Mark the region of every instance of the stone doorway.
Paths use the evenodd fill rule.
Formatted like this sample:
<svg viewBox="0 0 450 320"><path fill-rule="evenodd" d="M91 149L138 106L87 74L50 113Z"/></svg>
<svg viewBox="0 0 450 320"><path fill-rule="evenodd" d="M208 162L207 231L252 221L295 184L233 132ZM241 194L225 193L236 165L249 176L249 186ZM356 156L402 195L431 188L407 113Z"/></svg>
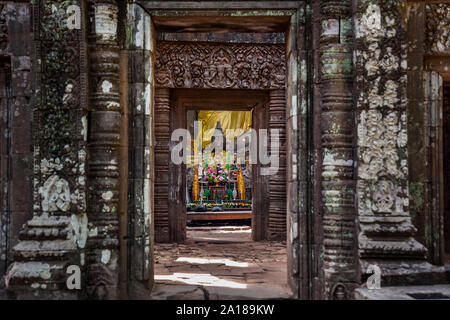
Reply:
<svg viewBox="0 0 450 320"><path fill-rule="evenodd" d="M209 224L198 227L187 227L187 221L190 216L186 211L187 200L183 191L187 189L187 164L176 165L170 162L168 166L169 171L168 182L168 222L169 238L177 241L163 241L155 243L155 286L152 299L194 298L201 299L234 299L289 298L292 294L287 285L287 268L286 235L281 233L278 226L270 223L270 218L274 219L274 212L270 210L277 203L270 204L270 187L275 188L270 175L261 175L262 164L257 160L251 167L251 227L230 218L228 222L233 224L227 227L222 223ZM251 127L256 131L270 127L268 116L273 110L274 97L284 100L284 89L279 91L214 89L173 89L169 91L170 97L170 129L188 128L188 115L199 110L208 110L242 112L251 112L252 116ZM159 227L163 222L161 212L155 211L155 226ZM157 239L164 239L164 229L155 229ZM179 142L171 141L168 152ZM156 114L162 114L162 107L158 104ZM285 194L279 194L281 202L286 202ZM281 176L285 175L285 167L280 167ZM277 241L265 241L270 239L274 240L274 234L278 237ZM156 132L157 145L161 136ZM262 147L263 141L258 141L258 147ZM157 88L157 101L161 92ZM279 205L275 209L282 210L283 206ZM286 221L285 216L283 220L285 230ZM213 211L207 216L214 216ZM284 140L281 145L284 150Z"/></svg>
<svg viewBox="0 0 450 320"><path fill-rule="evenodd" d="M150 121L138 126L130 123L134 127L130 141L137 137L144 137L144 144L151 145L149 158L154 157L153 163L144 159L129 158L130 170L154 167L154 176L148 173L153 198L150 213L142 212L152 218L150 230L154 230L155 248L161 243L182 242L184 232L171 232L168 213L181 203L176 203L176 199L182 199L180 188L169 190L169 182L174 172L169 166L169 156L172 120L170 116L174 92L178 90L231 90L234 94L240 90L265 91L268 98L265 104L267 127L279 129L282 148L280 152L278 173L269 177L266 185L270 191L265 208L269 213L258 221L267 228L258 227L260 240L286 241L287 253L287 279L295 296L309 297L313 290L307 280L306 272L311 268L310 251L316 249L306 244L312 241L311 231L307 225L313 221L300 221L299 210L313 210L307 204L311 186L306 181L310 175L306 154L310 153L307 126L310 115L297 116L301 105L310 109L310 102L306 88L310 70L303 66L306 61L303 23L300 18L304 15L304 3L294 2L275 12L270 11L271 4L266 8L255 8L251 15L234 16L233 12L240 15L239 10L213 11L203 11L193 18L193 12L185 11L160 10L144 1L140 6L129 6L130 35L128 65L130 117L142 112L142 95L151 104L144 109L153 110L148 116ZM128 189L133 193L130 204L145 188L139 185L137 195L132 184L141 181L133 174L132 182ZM137 207L133 212L128 211L129 221L140 222L142 209ZM145 242L136 245L137 251L128 250L129 260L133 265L134 252L145 252ZM305 157L299 162L299 148ZM149 270L149 279L152 284L153 270ZM150 267L154 256L147 255ZM138 73L145 66L144 78ZM182 229L183 222L171 230ZM301 135L303 141L300 145L297 141ZM154 145L148 138L154 138ZM299 202L306 204L299 208Z"/></svg>
<svg viewBox="0 0 450 320"><path fill-rule="evenodd" d="M296 177L287 179L286 130L289 115L292 127L297 128L296 110L301 101L297 100L298 84L296 77L294 82L287 84L288 68L293 72L297 67L297 41L291 41L288 45L288 33L292 39L297 37L297 28L289 29L290 23L297 24L297 7L284 10L271 17L266 10L261 12L262 16L244 17L216 16L203 12L204 17L192 19L188 12L185 16L177 11L177 17L168 18L173 12L164 13L147 8L153 28L150 33L154 41L151 49L154 57L152 73L154 77L154 176L154 209L155 251L160 244L186 241L186 219L178 213L186 211L184 200L185 189L180 178L184 176L182 167L177 168L170 164L169 154L171 145L171 134L177 127L173 125L178 121L172 114L180 114L176 109L176 96L180 91L189 92L201 90L203 94L223 91L222 96L235 96L240 94L244 98L257 92L265 97L261 105L266 115L258 114L266 123L262 128L275 128L280 130L280 140L282 147L279 159L279 169L277 174L254 180L260 184L260 196L259 210L254 210L252 220L252 239L260 241L269 240L286 241L288 232L296 234L290 236L291 241L298 241L297 237L307 236L297 232L297 217L291 217L291 230L287 232L289 215L295 215L294 210L289 214L286 201L288 180L292 180L294 186ZM297 262L287 262L288 259L298 259L297 254L292 254L285 260L295 271ZM205 27L211 19L215 21L214 26L210 28ZM199 18L202 22L202 30L197 30ZM147 31L144 20L143 34L145 39ZM225 33L217 28L228 29ZM236 35L241 41L234 41ZM134 18L129 21L140 22ZM294 284L298 280L291 280Z"/></svg>
<svg viewBox="0 0 450 320"><path fill-rule="evenodd" d="M171 94L171 108L170 115L172 132L180 128L187 129L187 113L199 110L221 110L250 112L252 116L251 125L254 132L268 128L269 92L246 90L216 90L174 89ZM247 183L248 190L253 196L250 210L252 211L252 239L257 241L267 239L278 231L268 223L271 215L269 208L270 176L261 174L262 166L257 154L253 154L252 164L249 172L250 176ZM186 208L188 204L186 199L184 190L188 187L186 182L187 172L187 164L177 165L169 162L169 181L168 185L169 191L169 214L168 218L169 226L169 239L186 240ZM249 147L246 148L247 155L243 161L242 167L247 168L251 151ZM256 151L262 148L264 141L257 141L258 136L254 136ZM170 152L178 142L171 141ZM157 210L155 218L159 221L160 216ZM278 238L285 239L285 234L280 234ZM158 239L161 231L157 229L156 234ZM280 194L281 200L285 199L285 194ZM281 167L281 174L285 173L285 169ZM202 159L204 163L212 160ZM229 157L236 157L237 153L235 153ZM236 166L236 161L229 159ZM211 188L218 188L212 184ZM284 217L284 226L286 223Z"/></svg>
<svg viewBox="0 0 450 320"><path fill-rule="evenodd" d="M214 259L211 251L224 253L223 259L230 252L236 251L237 257L230 257L232 263L239 263L239 258L247 249L250 241L278 240L277 245L284 249L284 263L286 263L285 243L280 242L286 239L286 179L285 156L285 93L284 89L272 90L255 90L229 89L229 85L224 82L215 84L212 88L192 88L156 88L156 98L155 113L157 122L163 119L169 119L168 126L155 131L156 145L155 190L161 190L160 185L169 193L157 192L155 215L156 259L164 259L168 256L157 256L163 251L159 243L172 243L169 247L175 250L180 247L191 252L189 259ZM251 228L241 231L245 238L233 239L237 232L221 232L221 227L213 228L207 232L199 228L187 229L186 170L186 164L177 165L172 162L170 154L178 141L167 141L168 135L181 128L186 129L188 111L204 110L251 111L252 117L252 127L258 135L260 129L278 129L280 137L276 171L271 175L262 175L262 171L273 164L263 165L258 161L259 149L263 148L264 143L270 145L271 141L256 140L256 158L251 167L251 192L252 196L251 219ZM265 278L262 265L273 262L270 258L266 261L259 256L260 265L251 265L252 271L259 267L256 279L242 278L237 286L244 288L249 285L248 281L271 281ZM274 277L279 282L268 294L274 290L283 296L287 296L287 276L284 271L282 277ZM168 262L164 260L164 265L176 265L178 271L183 270L189 275L190 267L184 264L177 265L177 255L174 255ZM155 283L160 285L159 278L166 279L175 275L164 275L170 268L160 270L158 265L155 269ZM217 249L217 241L206 241L216 234L228 235ZM238 60L226 46L211 49L225 51L229 59ZM163 63L156 71L155 77L165 77L161 74L165 67ZM286 265L279 260L276 269L285 271ZM214 265L207 267L214 273L220 272L221 267L219 264L215 270ZM259 252L257 243L249 246ZM244 50L255 50L255 47L244 46ZM165 173L168 169L167 180L161 179ZM218 277L212 277L217 282L223 281ZM199 43L198 48L210 46ZM260 248L265 248L271 244L263 244ZM180 66L188 70L188 64ZM237 272L227 269L225 273ZM162 181L167 181L167 185L162 186ZM196 264L196 268L201 268L201 264ZM162 43L163 49L168 43ZM251 289L251 293L259 291ZM257 78L256 83L262 80ZM161 206L166 201L167 205ZM265 148L270 152L271 148ZM264 254L264 249L260 254Z"/></svg>
<svg viewBox="0 0 450 320"><path fill-rule="evenodd" d="M181 177L185 177L185 167L172 165L168 155L176 142L170 141L172 132L180 128L186 128L186 110L195 108L206 109L254 110L254 129L278 130L278 140L280 145L276 162L277 170L272 174L263 175L259 172L266 170L273 164L255 164L252 172L253 185L256 197L253 206L253 240L273 239L284 240L286 236L286 101L284 86L286 67L283 45L214 44L189 42L164 42L157 42L155 79L158 86L155 93L155 120L158 124L155 129L155 191L155 242L179 241L185 239L185 217L177 214L186 209L186 202L182 199L185 193L186 185ZM174 65L182 71L181 76L174 74ZM176 58L166 59L180 51L183 52ZM221 57L222 65L215 62L214 57ZM201 65L202 73L194 74L198 68L197 64ZM257 158L261 148L257 148L256 153Z"/></svg>

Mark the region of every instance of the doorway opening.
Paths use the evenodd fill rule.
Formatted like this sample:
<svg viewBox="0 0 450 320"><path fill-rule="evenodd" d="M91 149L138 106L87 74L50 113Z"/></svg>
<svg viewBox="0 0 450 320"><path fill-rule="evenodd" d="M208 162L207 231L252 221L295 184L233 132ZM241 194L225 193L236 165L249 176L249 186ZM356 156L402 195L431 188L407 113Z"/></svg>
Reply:
<svg viewBox="0 0 450 320"><path fill-rule="evenodd" d="M261 131L267 134L269 125L268 116L270 101L270 94L262 90L214 90L176 89L171 91L170 126L171 133L179 132L169 143L170 160L168 166L169 176L168 180L169 192L168 220L169 232L176 241L186 240L187 225L197 224L201 221L216 224L225 222L241 224L246 221L251 227L251 239L257 241L268 239L272 226L269 219L271 214L269 203L271 176L264 172L271 163L261 163L261 154L268 154L269 137L260 135ZM186 143L186 154L179 152ZM176 160L180 155L183 159ZM284 174L281 168L279 174Z"/></svg>
<svg viewBox="0 0 450 320"><path fill-rule="evenodd" d="M218 110L211 108L211 110L187 110L186 117L187 128L191 140L189 148L192 152L191 157L186 164L186 204L187 238L210 240L235 239L251 239L252 197L252 170L250 162L250 150L252 126L252 110Z"/></svg>
<svg viewBox="0 0 450 320"><path fill-rule="evenodd" d="M192 298L203 299L216 299L291 298L291 293L287 283L287 265L286 241L271 241L265 240L270 228L269 220L270 176L261 174L263 166L259 160L258 149L269 147L272 140L259 140L259 131L269 129L270 93L264 90L186 89L173 89L171 93L171 131L184 128L187 142L187 154L182 154L186 161L179 165L171 161L169 183L171 189L184 191L178 193L181 204L169 203L171 213L177 205L178 210L169 216L169 225L185 235L182 241L155 244L155 284L152 295L153 299ZM172 141L169 149L172 155L183 139Z"/></svg>

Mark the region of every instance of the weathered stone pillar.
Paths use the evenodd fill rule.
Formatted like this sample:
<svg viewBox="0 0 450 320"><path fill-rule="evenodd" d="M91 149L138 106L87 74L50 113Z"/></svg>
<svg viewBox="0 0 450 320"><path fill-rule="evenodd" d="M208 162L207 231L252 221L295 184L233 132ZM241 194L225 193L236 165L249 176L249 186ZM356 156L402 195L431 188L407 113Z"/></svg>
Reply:
<svg viewBox="0 0 450 320"><path fill-rule="evenodd" d="M129 147L128 152L129 156L128 195L128 249L128 289L130 298L142 298L145 294L149 295L149 290L153 281L153 221L154 207L153 203L154 189L154 139L153 135L154 111L154 34L153 24L150 15L143 10L138 4L128 4L127 31L127 41L126 46L128 53L129 68L128 69L130 120L129 125Z"/></svg>
<svg viewBox="0 0 450 320"><path fill-rule="evenodd" d="M87 68L85 26L84 16L81 14L81 26L72 29L68 29L68 4L77 4L83 13L85 11L84 1L46 1L33 1L33 16L34 54L32 67L34 94L32 99L33 111L33 154L34 158L33 177L33 217L24 226L20 234L20 242L13 248L14 262L10 267L5 279L8 292L17 299L73 299L80 295L80 290L68 290L66 270L70 264L83 268L87 231L86 198L86 176L85 172L87 123L86 119L87 99Z"/></svg>
<svg viewBox="0 0 450 320"><path fill-rule="evenodd" d="M448 228L450 225L444 219L445 201L449 201L445 198L444 161L445 153L449 150L444 145L444 141L448 143L444 136L445 132L443 112L443 80L441 75L435 71L425 72L419 69L422 74L418 79L423 81L418 88L423 88L421 95L422 100L418 107L421 107L420 113L409 105L408 114L409 118L408 127L409 142L408 147L410 157L409 162L410 168L417 169L418 173L410 169L410 203L415 204L416 216L413 222L418 230L422 231L423 237L422 243L427 246L430 262L434 264L444 264L445 260L444 235L441 227ZM420 152L411 152L410 146L415 148L418 140L422 143ZM413 131L415 123L423 124L422 130ZM420 168L416 161L422 160ZM419 229L417 222L421 223L422 230ZM418 117L421 121L410 121ZM421 208L422 212L416 212ZM427 173L429 177L425 178Z"/></svg>
<svg viewBox="0 0 450 320"><path fill-rule="evenodd" d="M363 277L367 274L367 269L371 264L380 266L382 285L390 285L410 283L429 283L437 279L433 275L442 275L439 268L434 269L431 265L425 262L426 248L413 238L416 229L412 224L409 209L408 169L407 152L407 116L406 112L408 100L406 95L407 77L407 41L402 9L405 1L367 1L357 0L355 4L356 65L357 69L356 82L357 116L358 128L357 133L358 169L357 176L358 212L360 232L358 237L359 247L359 255Z"/></svg>
<svg viewBox="0 0 450 320"><path fill-rule="evenodd" d="M89 0L88 4L89 28L89 79L90 83L89 106L88 175L88 208L89 230L87 260L88 267L87 274L87 293L90 298L99 299L114 299L118 297L119 249L119 236L118 213L120 179L119 178L119 157L121 113L119 97L119 50L117 36L118 8L115 0Z"/></svg>
<svg viewBox="0 0 450 320"><path fill-rule="evenodd" d="M351 0L342 1L324 0L321 5L321 22L322 28L320 37L321 75L322 90L321 95L322 106L321 117L322 173L321 192L322 202L324 255L323 260L325 291L325 298L334 299L342 299L349 298L349 294L356 285L355 242L355 191L354 168L354 117L352 93L353 74L352 61L352 39Z"/></svg>
<svg viewBox="0 0 450 320"><path fill-rule="evenodd" d="M311 242L310 233L312 209L309 205L310 197L310 160L311 153L309 140L308 125L311 110L310 97L308 90L309 72L309 56L306 37L306 27L310 21L311 15L306 4L302 4L297 12L291 16L290 26L287 41L287 48L286 57L287 61L286 122L286 210L288 281L295 297L302 299L309 299L315 286L311 281L311 273L312 269L311 260Z"/></svg>
<svg viewBox="0 0 450 320"><path fill-rule="evenodd" d="M287 50L286 54L287 64L286 120L286 130L287 134L286 139L287 168L286 179L286 210L287 244L288 283L295 296L298 297L300 291L300 280L302 276L300 273L300 256L301 241L299 231L299 203L303 203L304 198L301 198L299 193L298 164L298 155L299 151L298 140L298 113L299 103L298 99L299 93L298 75L299 69L299 49L298 47L299 25L298 13L291 18L287 44Z"/></svg>

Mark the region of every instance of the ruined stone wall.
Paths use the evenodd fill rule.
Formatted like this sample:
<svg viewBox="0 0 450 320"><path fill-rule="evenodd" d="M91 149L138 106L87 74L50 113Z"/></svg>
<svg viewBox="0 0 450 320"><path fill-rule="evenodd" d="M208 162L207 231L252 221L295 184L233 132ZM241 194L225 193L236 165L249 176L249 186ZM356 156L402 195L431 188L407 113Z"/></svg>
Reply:
<svg viewBox="0 0 450 320"><path fill-rule="evenodd" d="M86 112L87 106L87 72L85 29L84 18L80 29L68 30L66 22L66 7L71 4L76 4L85 9L82 1L35 1L27 14L29 20L33 15L33 41L32 76L35 90L29 114L33 116L33 173L28 175L33 178L32 193L32 219L27 221L20 233L20 240L13 250L14 263L10 265L5 281L8 290L15 298L49 298L60 299L77 297L78 292L63 292L66 287L66 269L68 265L73 264L84 267L84 250L87 234L86 195L86 176L85 172L87 128ZM22 36L29 35L25 30L20 30ZM16 46L22 46L24 42L18 41Z"/></svg>
<svg viewBox="0 0 450 320"><path fill-rule="evenodd" d="M450 54L450 4L447 2L437 3L434 1L425 1L425 10L424 14L426 21L424 29L425 39L425 44L424 49L427 54L435 54L446 55Z"/></svg>
<svg viewBox="0 0 450 320"><path fill-rule="evenodd" d="M363 279L371 263L381 268L383 284L415 283L431 281L432 270L440 272L424 261L428 250L413 237L417 229L412 224L409 205L410 195L409 185L407 117L408 51L404 1L365 1L361 0L356 2L354 16L356 44L356 74L357 148L358 167L357 172L357 192L359 225L360 231L358 238L360 263Z"/></svg>
<svg viewBox="0 0 450 320"><path fill-rule="evenodd" d="M150 233L152 204L150 191L152 140L151 132L152 62L150 58L144 73L140 70L133 75L142 75L142 81L127 78L127 71L120 73L120 68L129 57L125 51L121 59L119 43L119 7L117 1L93 1L57 0L53 1L36 1L27 16L29 20L33 14L34 32L33 80L36 88L33 98L33 152L33 199L25 202L32 205L32 217L22 228L19 242L14 248L14 259L5 278L7 290L12 298L63 299L85 298L112 299L126 296L130 271L134 280L144 280L144 292L149 286L145 282L151 279L152 254ZM133 139L131 146L141 151L141 158L135 156L140 154L133 149L128 155L128 132L121 130L123 123L121 114L128 92L119 92L122 87L128 88L128 82L132 83L131 102L133 113L131 125ZM121 182L128 178L128 168L120 168L121 156L129 157L133 174L129 180L134 201L130 202L130 216L127 209L127 193L121 195ZM138 30L133 29L136 39L128 39L135 58L141 53L151 58L152 38L145 40L146 48L140 48ZM81 290L71 290L67 287L68 267L72 265L81 268ZM80 24L74 28L68 28L69 5L77 5ZM122 26L127 23L126 10L121 2ZM119 251L119 235L123 236L123 248L131 247L131 251ZM151 86L144 93L133 90L147 83ZM119 293L119 269L122 268L122 281L126 284ZM126 222L119 226L119 209ZM139 61L134 61L133 68L141 67ZM133 236L127 245L128 230ZM120 35L124 40L126 34L123 29ZM130 17L131 24L135 22L133 13ZM119 260L120 253L126 254ZM141 30L145 26L142 19Z"/></svg>
<svg viewBox="0 0 450 320"><path fill-rule="evenodd" d="M430 253L429 260L436 264L444 265L446 254L449 250L449 221L448 166L448 120L448 98L450 75L450 3L435 3L431 1L426 1L422 5L422 12L424 23L424 45L422 46L424 54L423 64L424 74L424 108L426 112L425 121L427 132L427 147L426 160L429 177L425 181L429 183L428 190L430 212L425 216L423 229L424 241Z"/></svg>

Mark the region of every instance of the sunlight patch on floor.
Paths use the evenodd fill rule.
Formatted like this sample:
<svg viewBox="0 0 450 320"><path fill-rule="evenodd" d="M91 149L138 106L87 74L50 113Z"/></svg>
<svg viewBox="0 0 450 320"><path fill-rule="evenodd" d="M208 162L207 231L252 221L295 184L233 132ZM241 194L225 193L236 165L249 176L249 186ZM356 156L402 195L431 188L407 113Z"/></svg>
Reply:
<svg viewBox="0 0 450 320"><path fill-rule="evenodd" d="M179 257L176 261L177 262L186 262L194 264L225 264L226 266L237 267L247 267L250 265L246 262L237 262L229 259L223 258L221 259L203 258L183 257Z"/></svg>
<svg viewBox="0 0 450 320"><path fill-rule="evenodd" d="M213 230L210 232L215 233L250 233L253 231L250 229L248 230Z"/></svg>
<svg viewBox="0 0 450 320"><path fill-rule="evenodd" d="M245 284L219 278L210 274L202 274L180 273L175 273L172 275L155 275L155 280L169 281L180 282L191 285L211 286L220 287L224 287L238 289L246 289L247 285Z"/></svg>

